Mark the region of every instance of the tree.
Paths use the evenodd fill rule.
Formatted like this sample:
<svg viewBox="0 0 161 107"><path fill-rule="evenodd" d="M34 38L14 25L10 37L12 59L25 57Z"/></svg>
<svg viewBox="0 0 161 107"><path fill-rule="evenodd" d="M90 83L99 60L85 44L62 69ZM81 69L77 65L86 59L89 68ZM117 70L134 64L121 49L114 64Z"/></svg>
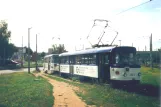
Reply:
<svg viewBox="0 0 161 107"><path fill-rule="evenodd" d="M47 53L43 52L40 54L41 58L45 58L44 57L46 54Z"/></svg>
<svg viewBox="0 0 161 107"><path fill-rule="evenodd" d="M28 56L28 50L29 52L29 54L32 55L33 54L33 50L31 48L29 49L29 48L25 46L24 48L26 49L25 55L26 53Z"/></svg>
<svg viewBox="0 0 161 107"><path fill-rule="evenodd" d="M33 53L31 57L31 61L36 61L36 56L37 58L36 54L38 53L34 52Z"/></svg>
<svg viewBox="0 0 161 107"><path fill-rule="evenodd" d="M13 44L11 43L7 45L6 49L7 49L5 53L7 57L5 58L11 58L15 51L16 53L18 50L16 46Z"/></svg>
<svg viewBox="0 0 161 107"><path fill-rule="evenodd" d="M9 43L9 40L11 36L11 31L8 31L8 24L4 21L0 21L0 59L4 59L2 60L5 61L5 59L12 58L10 57L14 54L13 53L17 51L17 49L14 44Z"/></svg>
<svg viewBox="0 0 161 107"><path fill-rule="evenodd" d="M67 52L64 46L64 44L61 45L60 43L57 47L56 43L54 46L53 44L53 54L59 54L65 52Z"/></svg>
<svg viewBox="0 0 161 107"><path fill-rule="evenodd" d="M24 49L25 47L26 52L24 53L24 57L27 62L28 58L28 50L31 57L32 54L33 56L33 51L30 47L30 50L29 48L25 46Z"/></svg>

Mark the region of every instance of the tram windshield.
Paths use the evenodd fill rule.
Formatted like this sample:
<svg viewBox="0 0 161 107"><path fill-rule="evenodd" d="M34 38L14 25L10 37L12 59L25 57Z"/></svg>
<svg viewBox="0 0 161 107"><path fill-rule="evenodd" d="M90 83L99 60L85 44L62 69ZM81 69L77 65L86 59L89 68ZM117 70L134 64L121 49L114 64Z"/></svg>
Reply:
<svg viewBox="0 0 161 107"><path fill-rule="evenodd" d="M59 57L57 56L53 56L53 63L59 63Z"/></svg>
<svg viewBox="0 0 161 107"><path fill-rule="evenodd" d="M114 64L121 65L130 65L128 66L135 65L140 65L137 63L136 52L136 51L130 48L128 49L123 49L115 50L114 59Z"/></svg>
<svg viewBox="0 0 161 107"><path fill-rule="evenodd" d="M135 53L116 53L115 60L116 60L116 64L121 64L132 65L137 64L136 58L134 54Z"/></svg>

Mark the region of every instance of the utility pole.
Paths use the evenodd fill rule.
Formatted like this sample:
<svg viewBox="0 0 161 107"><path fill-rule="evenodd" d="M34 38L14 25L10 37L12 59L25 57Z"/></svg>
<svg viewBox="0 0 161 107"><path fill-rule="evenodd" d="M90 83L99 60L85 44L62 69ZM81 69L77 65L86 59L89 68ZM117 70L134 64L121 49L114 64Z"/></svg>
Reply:
<svg viewBox="0 0 161 107"><path fill-rule="evenodd" d="M36 35L36 53L35 57L36 65L36 72L38 70L37 65L37 33Z"/></svg>
<svg viewBox="0 0 161 107"><path fill-rule="evenodd" d="M21 55L22 53L21 57L22 55L21 60L21 67L23 67L23 35L22 37L22 51Z"/></svg>
<svg viewBox="0 0 161 107"><path fill-rule="evenodd" d="M121 45L121 40L119 40L120 42L120 47Z"/></svg>
<svg viewBox="0 0 161 107"><path fill-rule="evenodd" d="M152 34L151 32L150 41L150 66L153 70L153 62L152 59L153 61L152 54Z"/></svg>
<svg viewBox="0 0 161 107"><path fill-rule="evenodd" d="M160 66L159 64L160 71L161 73L161 47L159 50L158 48L159 54L160 59L159 57L160 60Z"/></svg>
<svg viewBox="0 0 161 107"><path fill-rule="evenodd" d="M4 53L3 58L4 56L3 61L4 66L6 61L5 54L6 54L5 50L6 51L4 46Z"/></svg>
<svg viewBox="0 0 161 107"><path fill-rule="evenodd" d="M30 29L32 28L28 28L28 73L30 73Z"/></svg>
<svg viewBox="0 0 161 107"><path fill-rule="evenodd" d="M146 50L146 44L145 46L145 52Z"/></svg>

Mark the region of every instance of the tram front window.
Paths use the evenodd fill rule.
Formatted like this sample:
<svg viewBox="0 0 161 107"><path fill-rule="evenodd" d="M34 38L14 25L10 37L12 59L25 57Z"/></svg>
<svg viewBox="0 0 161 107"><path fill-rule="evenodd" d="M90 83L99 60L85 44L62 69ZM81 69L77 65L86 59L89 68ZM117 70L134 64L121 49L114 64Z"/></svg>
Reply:
<svg viewBox="0 0 161 107"><path fill-rule="evenodd" d="M115 58L115 60L116 64L121 65L133 65L137 64L136 57L135 59L135 54L133 53L116 53Z"/></svg>

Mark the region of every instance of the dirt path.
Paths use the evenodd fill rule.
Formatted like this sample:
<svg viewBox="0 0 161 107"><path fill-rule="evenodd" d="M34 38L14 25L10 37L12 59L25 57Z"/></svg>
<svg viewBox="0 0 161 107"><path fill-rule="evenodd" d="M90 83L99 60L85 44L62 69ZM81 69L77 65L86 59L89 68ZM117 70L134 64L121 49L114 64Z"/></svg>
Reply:
<svg viewBox="0 0 161 107"><path fill-rule="evenodd" d="M73 87L68 84L64 82L60 82L52 79L40 73L39 74L35 74L41 76L49 81L49 83L51 83L54 87L53 89L54 103L53 107L85 107L87 106L75 93L73 89Z"/></svg>

